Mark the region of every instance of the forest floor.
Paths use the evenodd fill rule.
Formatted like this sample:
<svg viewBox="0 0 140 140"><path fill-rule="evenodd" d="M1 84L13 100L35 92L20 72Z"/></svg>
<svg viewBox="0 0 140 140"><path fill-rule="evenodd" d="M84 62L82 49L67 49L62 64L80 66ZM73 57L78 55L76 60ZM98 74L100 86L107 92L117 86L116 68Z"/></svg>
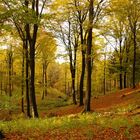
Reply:
<svg viewBox="0 0 140 140"><path fill-rule="evenodd" d="M134 89L130 88L121 90L117 92L106 95L95 97L91 99L91 112L101 112L108 111L113 108L120 106L124 106L135 103L140 105L140 88L138 87ZM62 116L66 115L75 114L82 112L84 106L74 105L70 105L63 107L55 108L47 112L47 114L44 113L44 115L53 116Z"/></svg>
<svg viewBox="0 0 140 140"><path fill-rule="evenodd" d="M9 122L9 125L11 125L10 130L7 131L7 128L4 127L5 124L3 122L3 129L6 140L64 140L130 140L128 139L135 140L140 140L140 89L139 87L135 89L128 88L130 89L125 89L117 92L106 95L95 97L91 99L91 113L81 115L83 108L76 105L70 105L68 106L55 108L48 111L41 112L41 118L38 123L30 119L30 122L25 122L28 120L21 120L17 121L18 126L16 126L15 122ZM24 128L26 123L29 123L28 128ZM23 127L22 131L17 129L21 129ZM11 129L15 129L12 132Z"/></svg>

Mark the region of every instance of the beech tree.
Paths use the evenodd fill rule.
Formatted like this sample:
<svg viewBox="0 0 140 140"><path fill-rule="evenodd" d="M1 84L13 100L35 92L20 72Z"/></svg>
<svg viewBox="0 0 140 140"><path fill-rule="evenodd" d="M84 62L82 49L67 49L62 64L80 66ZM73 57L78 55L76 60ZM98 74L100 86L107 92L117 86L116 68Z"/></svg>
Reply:
<svg viewBox="0 0 140 140"><path fill-rule="evenodd" d="M84 112L86 112L90 111L90 107L91 93L91 82L92 66L92 58L91 56L92 52L91 54L92 48L92 36L93 38L92 34L93 28L99 20L101 18L99 18L102 14L103 7L104 9L106 6L105 2L107 1L103 0L98 1L95 5L95 1L91 0L89 2L89 10L88 14L89 18L88 23L88 30L87 45L86 58L87 74L87 81L86 79L87 84L87 88L86 97L85 101ZM94 52L94 49L93 50Z"/></svg>
<svg viewBox="0 0 140 140"><path fill-rule="evenodd" d="M41 83L43 87L42 100L46 97L44 96L47 96L47 69L50 63L52 63L55 59L56 45L56 41L54 39L54 35L53 37L52 33L40 31L39 34L39 36L37 40L36 49L36 59L40 59L38 60L41 61L42 65L42 81Z"/></svg>
<svg viewBox="0 0 140 140"><path fill-rule="evenodd" d="M136 77L136 61L137 45L137 38L139 26L140 14L140 2L137 0L129 0L129 2L127 4L127 14L130 27L131 31L133 35L132 34L133 44L133 88L135 88L136 84L136 79L135 81Z"/></svg>
<svg viewBox="0 0 140 140"><path fill-rule="evenodd" d="M26 50L26 55L27 57L28 47L27 47L29 44L29 59L25 62L28 62L30 59L30 63L29 63L26 63L26 71L27 69L29 64L30 64L30 92L31 102L33 109L33 113L35 117L38 117L37 104L36 105L35 87L35 79L34 81L35 75L35 47L37 38L37 34L41 18L44 7L46 3L46 0L43 1L35 0L32 1L26 0L25 1L20 3L15 1L11 1L3 0L4 4L7 5L7 8L12 11L13 11L11 16L14 24L23 42L24 49ZM17 13L17 9L19 9L22 9L20 10ZM26 79L28 75L28 73L27 72L26 75ZM28 100L26 101L29 101L28 94L27 96ZM15 4L17 8L16 11L15 8ZM28 83L27 82L26 87L28 87ZM22 23L23 21L23 25ZM29 110L28 108L27 110Z"/></svg>
<svg viewBox="0 0 140 140"><path fill-rule="evenodd" d="M62 1L61 0L57 2L52 5L57 5L57 6L54 12L54 16L56 14L57 16L54 21L53 19L51 22L53 26L53 28L51 25L51 29L53 29L56 37L62 42L64 46L69 59L70 68L71 76L72 93L73 103L76 104L77 104L76 97L75 80L76 82L76 67L77 51L79 44L79 33L78 28L79 30L77 18L75 16L75 12L71 5L72 4L74 3L67 1L61 5L63 3L61 3ZM57 10L61 7L61 9L63 5L63 11L58 11ZM65 15L66 16L60 16L64 14L65 11ZM55 12L57 11L57 13ZM59 15L58 14L59 12Z"/></svg>
<svg viewBox="0 0 140 140"><path fill-rule="evenodd" d="M111 9L115 16L116 16L115 19L119 19L121 24L117 24L119 25L117 26L121 28L122 24L125 28L125 31L124 34L122 29L120 29L120 32L123 37L124 35L123 39L119 40L124 44L121 45L123 49L123 52L126 51L125 53L128 54L129 54L131 43L131 39L133 42L133 71L132 75L133 79L133 88L135 88L136 80L135 76L136 70L136 66L137 58L136 60L137 46L137 37L139 25L140 14L139 11L140 7L140 3L136 0L127 0L122 3L122 1L119 1L113 0L109 3L111 4ZM123 53L121 56L125 59L125 62L123 63L128 63L128 57ZM124 77L124 87L126 87L126 72L125 70ZM122 90L122 80L120 80L120 87ZM122 58L120 60L120 64L121 66L123 60L121 60ZM122 49L119 49L121 54L122 50ZM122 77L120 74L120 79L122 79Z"/></svg>
<svg viewBox="0 0 140 140"><path fill-rule="evenodd" d="M82 59L81 57L82 61L81 59L82 64L81 69L82 69L80 79L79 91L80 97L79 105L82 106L84 104L83 100L84 96L83 94L84 90L83 92L84 84L84 79L85 73L86 61L85 56L86 58L85 54L86 56L86 46L87 42L86 44L87 36L87 29L85 25L84 25L86 21L88 10L87 6L87 2L79 0L74 0L75 11L76 17L78 21L78 23L77 23L79 27L80 33L79 31L80 37L81 49Z"/></svg>

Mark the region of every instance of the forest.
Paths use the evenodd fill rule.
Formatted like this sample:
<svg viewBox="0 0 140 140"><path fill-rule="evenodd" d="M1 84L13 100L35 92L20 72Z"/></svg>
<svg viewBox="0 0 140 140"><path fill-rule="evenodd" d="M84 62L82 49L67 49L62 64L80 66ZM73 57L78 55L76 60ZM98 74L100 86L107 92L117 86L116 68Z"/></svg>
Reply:
<svg viewBox="0 0 140 140"><path fill-rule="evenodd" d="M140 0L47 0L0 0L0 139L11 140L96 140L136 140L140 139Z"/></svg>

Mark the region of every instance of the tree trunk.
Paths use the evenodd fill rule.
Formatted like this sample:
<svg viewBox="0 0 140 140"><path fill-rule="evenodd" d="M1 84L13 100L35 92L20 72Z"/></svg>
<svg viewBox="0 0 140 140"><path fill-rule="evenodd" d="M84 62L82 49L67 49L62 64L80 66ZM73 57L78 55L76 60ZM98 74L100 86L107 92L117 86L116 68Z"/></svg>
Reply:
<svg viewBox="0 0 140 140"><path fill-rule="evenodd" d="M69 49L68 47L69 54L70 68L71 75L72 81L72 91L73 103L76 104L77 104L76 98L75 85L75 79L76 65L76 59L77 57L76 56L78 44L75 43L74 48L74 52L73 51L72 53L71 42L71 24L69 20L68 19L69 27L69 32L68 37L69 45L68 43L69 47L68 45ZM73 57L73 53L74 53L74 59Z"/></svg>
<svg viewBox="0 0 140 140"><path fill-rule="evenodd" d="M90 2L89 7L89 28L88 32L87 45L87 56L86 60L87 66L87 90L86 95L85 106L85 110L83 111L87 112L90 111L90 107L91 93L91 80L92 64L91 56L92 42L92 30L93 26L92 28L93 20L93 0L88 1Z"/></svg>
<svg viewBox="0 0 140 140"><path fill-rule="evenodd" d="M45 71L44 75L45 87L45 96L47 96L47 65L45 61Z"/></svg>
<svg viewBox="0 0 140 140"><path fill-rule="evenodd" d="M133 54L134 52L133 59L133 87L134 89L136 85L135 84L135 78L136 64L136 50L137 46L136 35L136 24L134 25L133 34L133 41L134 45Z"/></svg>
<svg viewBox="0 0 140 140"><path fill-rule="evenodd" d="M36 99L35 94L35 44L33 43L31 44L30 45L30 75L31 73L30 78L30 88L31 102L32 104L34 117L39 117L37 109Z"/></svg>
<svg viewBox="0 0 140 140"><path fill-rule="evenodd" d="M127 86L126 83L127 85L127 76L126 75L127 73L125 71L124 76L124 88L128 87Z"/></svg>
<svg viewBox="0 0 140 140"><path fill-rule="evenodd" d="M122 86L122 74L118 75L120 76L120 91L123 87Z"/></svg>
<svg viewBox="0 0 140 140"><path fill-rule="evenodd" d="M82 49L81 47L82 59L82 68L80 80L80 85L79 89L80 97L80 102L79 106L80 106L84 105L83 100L83 95L84 81L85 69L86 65L85 60L86 62L85 57L85 50L84 46L85 44L83 36L83 27L81 22L80 25L80 31L81 43Z"/></svg>
<svg viewBox="0 0 140 140"><path fill-rule="evenodd" d="M72 78L72 90L73 102L76 106L77 103L76 98L75 85L75 75L73 71L72 74L73 75Z"/></svg>
<svg viewBox="0 0 140 140"><path fill-rule="evenodd" d="M103 82L104 88L104 96L106 93L106 54L104 54L104 78ZM105 53L106 53L106 52L105 51Z"/></svg>
<svg viewBox="0 0 140 140"><path fill-rule="evenodd" d="M122 39L119 40L120 50L120 59L119 57L120 63L120 72L119 76L120 80L120 91L123 87L122 83L123 83L122 79L123 81L122 76Z"/></svg>
<svg viewBox="0 0 140 140"><path fill-rule="evenodd" d="M29 56L30 60L30 93L32 108L33 113L33 117L39 118L37 117L39 117L37 109L36 99L35 92L35 46L37 37L38 27L38 23L36 23L32 25L31 25L27 23L26 26L26 30L27 40L29 43L30 49L30 53L29 51L30 57ZM32 6L32 11L35 13L36 17L37 20L40 16L39 15L39 0L35 0L37 1L32 1L31 8ZM29 6L29 1L27 0L25 0L25 5L27 9L27 13L28 12Z"/></svg>
<svg viewBox="0 0 140 140"><path fill-rule="evenodd" d="M65 95L67 95L67 70L65 65ZM66 64L65 64L66 65Z"/></svg>
<svg viewBox="0 0 140 140"><path fill-rule="evenodd" d="M1 94L2 96L3 88L3 75L4 77L3 70L3 63L1 63L1 76L0 74L1 78L1 85L0 83L1 87Z"/></svg>
<svg viewBox="0 0 140 140"><path fill-rule="evenodd" d="M26 95L27 109L27 115L30 119L31 116L30 109L30 102L29 89L29 61L28 48L28 42L26 38L25 52L25 55L26 67L25 71L26 75Z"/></svg>
<svg viewBox="0 0 140 140"><path fill-rule="evenodd" d="M24 74L25 60L24 62L25 58L25 44L26 46L25 41L23 41L23 52L22 56L23 54L22 59L22 75L21 88L21 110L23 114L24 112Z"/></svg>
<svg viewBox="0 0 140 140"><path fill-rule="evenodd" d="M9 81L8 79L9 83L9 96L12 96L12 50L11 47L8 53L8 58L9 72Z"/></svg>
<svg viewBox="0 0 140 140"><path fill-rule="evenodd" d="M85 68L85 64L86 66L85 61L85 53L86 52L82 51L82 70L80 80L80 90L79 88L80 96L80 105L79 103L80 106L84 105L83 100L83 96L84 98L83 93L84 82Z"/></svg>
<svg viewBox="0 0 140 140"><path fill-rule="evenodd" d="M2 94L3 88L2 79L1 82L1 96Z"/></svg>
<svg viewBox="0 0 140 140"><path fill-rule="evenodd" d="M127 67L127 66L129 58L129 53L130 49L129 51L130 46L130 42L131 41L127 42L127 37L125 40L126 54L126 63L125 61L126 65L125 68L128 68ZM126 69L124 75L124 88L128 88L126 87L129 85L127 81L127 69Z"/></svg>
<svg viewBox="0 0 140 140"><path fill-rule="evenodd" d="M43 71L42 75L42 79L43 89L42 98L40 99L44 100L45 96L44 87L45 89L44 76L45 70L44 61L42 65L42 71L43 69L42 73Z"/></svg>
<svg viewBox="0 0 140 140"><path fill-rule="evenodd" d="M43 73L42 77L43 89L42 99L43 101L46 95L47 97L47 71L46 73L47 69L47 65L45 60L43 63Z"/></svg>

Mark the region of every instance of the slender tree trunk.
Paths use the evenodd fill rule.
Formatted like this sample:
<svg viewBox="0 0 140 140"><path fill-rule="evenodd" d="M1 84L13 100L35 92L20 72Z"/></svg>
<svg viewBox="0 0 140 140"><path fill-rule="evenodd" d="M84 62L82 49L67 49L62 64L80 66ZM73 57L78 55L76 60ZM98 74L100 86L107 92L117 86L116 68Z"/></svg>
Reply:
<svg viewBox="0 0 140 140"><path fill-rule="evenodd" d="M82 59L82 68L80 80L80 85L79 89L80 97L80 102L79 106L80 106L84 105L83 100L83 95L84 81L85 69L86 65L85 54L86 54L85 49L84 47L85 43L83 35L83 26L81 22L80 24L80 31L81 45L82 49L81 47Z"/></svg>
<svg viewBox="0 0 140 140"><path fill-rule="evenodd" d="M46 95L47 97L47 65L45 60L43 63L43 73L42 78L43 88L42 101L45 97Z"/></svg>
<svg viewBox="0 0 140 140"><path fill-rule="evenodd" d="M85 51L82 51L82 70L80 80L80 91L79 89L80 95L80 106L84 105L83 100L84 95L83 97L84 90L83 92L84 82L85 68L86 65L85 60L86 62L85 57Z"/></svg>
<svg viewBox="0 0 140 140"><path fill-rule="evenodd" d="M65 95L67 95L67 70L65 65ZM65 64L66 65L66 64Z"/></svg>
<svg viewBox="0 0 140 140"><path fill-rule="evenodd" d="M74 51L75 52L72 52L71 43L71 23L68 19L69 27L69 32L68 37L69 45L68 43L69 47L68 45L69 49L68 48L69 53L70 67L71 76L72 80L72 91L73 103L76 104L77 104L76 98L75 85L75 81L76 77L75 79L76 65L76 57L77 53L76 55L77 51L77 49L78 45L77 47L78 43L77 45L75 42ZM73 53L74 53L74 59L73 57Z"/></svg>
<svg viewBox="0 0 140 140"><path fill-rule="evenodd" d="M44 72L45 79L44 77L45 83L45 96L47 96L47 68L48 66L45 61L45 74Z"/></svg>
<svg viewBox="0 0 140 140"><path fill-rule="evenodd" d="M8 87L9 91L8 90L9 93L9 97L13 96L12 95L12 70L13 60L13 56L12 47L10 47L10 49L8 53L8 85L9 89ZM11 113L11 109L9 109L8 113L9 111L9 115L11 115L12 111ZM11 98L9 101L10 105L11 103Z"/></svg>
<svg viewBox="0 0 140 140"><path fill-rule="evenodd" d="M31 102L32 104L34 117L39 117L37 109L36 99L35 92L35 45L33 44L31 45L30 43L30 75L31 73L30 78L31 78L30 81L30 88Z"/></svg>
<svg viewBox="0 0 140 140"><path fill-rule="evenodd" d="M26 67L25 71L26 75L26 81L25 79L26 85L26 95L27 109L27 115L30 119L31 115L30 110L30 102L29 89L29 60L28 47L28 42L26 38L25 52L25 55Z"/></svg>
<svg viewBox="0 0 140 140"><path fill-rule="evenodd" d="M112 89L112 81L110 77L110 93Z"/></svg>
<svg viewBox="0 0 140 140"><path fill-rule="evenodd" d="M127 86L127 73L125 71L124 76L124 88L128 87Z"/></svg>
<svg viewBox="0 0 140 140"><path fill-rule="evenodd" d="M116 89L117 88L116 83L116 77L114 80L114 88Z"/></svg>
<svg viewBox="0 0 140 140"><path fill-rule="evenodd" d="M2 79L1 82L1 96L2 94L3 88Z"/></svg>
<svg viewBox="0 0 140 140"><path fill-rule="evenodd" d="M106 54L104 54L104 78L103 82L104 88L104 96L106 93ZM106 53L106 52L105 51L105 53Z"/></svg>
<svg viewBox="0 0 140 140"><path fill-rule="evenodd" d="M87 56L86 60L87 66L87 90L86 95L85 106L85 110L83 111L87 112L90 111L90 107L91 93L91 80L92 64L91 56L92 42L92 30L93 26L92 28L93 24L93 0L90 0L89 3L90 3L89 6L89 28L87 42Z"/></svg>
<svg viewBox="0 0 140 140"><path fill-rule="evenodd" d="M44 61L42 65L42 71L43 69L42 73L43 71L42 76L42 81L43 87L42 100L44 100L45 96L44 88L45 88L44 76L45 70Z"/></svg>
<svg viewBox="0 0 140 140"><path fill-rule="evenodd" d="M10 51L8 53L8 58L9 72L9 81L8 79L9 83L9 96L12 96L12 51L10 47Z"/></svg>
<svg viewBox="0 0 140 140"><path fill-rule="evenodd" d="M136 35L136 24L134 25L133 34L133 41L134 45L133 54L134 52L133 59L133 87L134 89L136 85L135 84L135 80L136 66L136 50L137 46Z"/></svg>
<svg viewBox="0 0 140 140"><path fill-rule="evenodd" d="M75 75L73 71L72 76L73 74L72 79L72 90L73 102L75 104L77 104L76 98L75 85Z"/></svg>
<svg viewBox="0 0 140 140"><path fill-rule="evenodd" d="M120 76L120 91L122 88L122 74L118 75Z"/></svg>
<svg viewBox="0 0 140 140"><path fill-rule="evenodd" d="M74 66L72 65L72 54L70 54L70 71L71 71L71 77L72 77L72 97L73 97L73 102L76 105L77 104L77 101L76 101L76 92L75 92L75 68L77 68L75 67L75 64L74 64ZM75 63L75 62L74 63Z"/></svg>
<svg viewBox="0 0 140 140"><path fill-rule="evenodd" d="M1 94L2 96L3 88L3 74L4 76L3 71L3 64L1 62L1 85L0 83L1 87Z"/></svg>
<svg viewBox="0 0 140 140"><path fill-rule="evenodd" d="M122 79L123 81L122 76L123 76L122 73L122 44L121 46L122 42L122 40L121 38L119 43L120 47L120 75L119 73L120 81L120 91L123 87L123 85L122 84L123 82Z"/></svg>
<svg viewBox="0 0 140 140"><path fill-rule="evenodd" d="M23 54L22 59L22 75L21 88L21 110L23 114L24 112L24 73L25 63L24 59L25 61L25 41L23 41L23 52L22 56Z"/></svg>

